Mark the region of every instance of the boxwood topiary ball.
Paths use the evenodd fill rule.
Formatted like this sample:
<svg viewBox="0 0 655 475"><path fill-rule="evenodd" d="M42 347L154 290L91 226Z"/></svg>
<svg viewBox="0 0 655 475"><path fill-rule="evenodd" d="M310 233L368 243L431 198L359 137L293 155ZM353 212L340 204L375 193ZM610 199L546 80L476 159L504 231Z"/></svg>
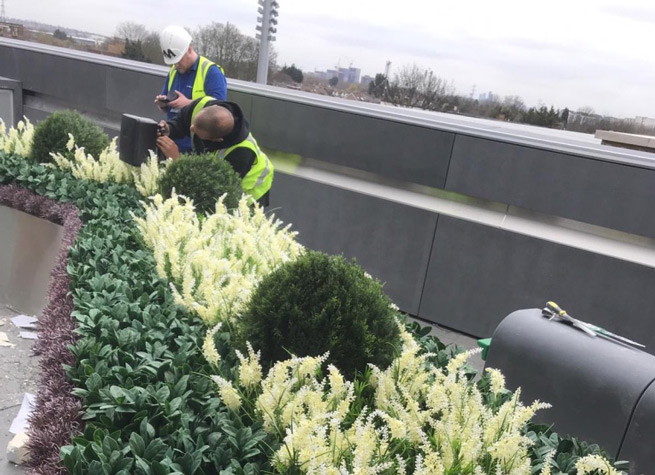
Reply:
<svg viewBox="0 0 655 475"><path fill-rule="evenodd" d="M396 313L391 307L391 301L383 291L380 283L368 276L360 266L339 256L331 256L315 251L308 251L296 260L284 264L264 278L252 295L239 325L239 344L244 345L249 340L255 349L261 349L263 363L272 363L289 358L290 353L299 356L318 356L330 350L329 360L345 374L351 377L357 372L364 372L369 362L383 368L388 366L400 348L399 332L394 317Z"/></svg>
<svg viewBox="0 0 655 475"><path fill-rule="evenodd" d="M224 205L229 209L236 208L243 193L240 177L227 161L215 158L214 154L188 155L182 154L180 158L169 165L160 180L160 192L164 197L169 198L174 187L177 194L183 195L193 200L196 210L205 214L214 213L217 200L224 194L228 194L224 200Z"/></svg>
<svg viewBox="0 0 655 475"><path fill-rule="evenodd" d="M66 145L69 139L69 133L74 136L76 145L84 148L86 153L98 158L103 149L107 147L109 143L108 137L101 128L82 116L77 111L67 110L55 112L35 127L31 152L31 159L44 163L51 161L50 152L58 153L71 158L73 154L67 150Z"/></svg>

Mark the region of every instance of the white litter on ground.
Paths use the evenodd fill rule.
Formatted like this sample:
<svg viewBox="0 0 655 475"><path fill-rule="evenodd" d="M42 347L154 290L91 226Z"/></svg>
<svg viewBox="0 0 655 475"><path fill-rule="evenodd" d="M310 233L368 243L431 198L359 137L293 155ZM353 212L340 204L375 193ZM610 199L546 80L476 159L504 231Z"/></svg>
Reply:
<svg viewBox="0 0 655 475"><path fill-rule="evenodd" d="M19 334L20 337L24 339L36 340L38 337L37 333L33 332L24 331L20 331Z"/></svg>
<svg viewBox="0 0 655 475"><path fill-rule="evenodd" d="M36 322L39 320L33 316L29 316L21 314L11 318L12 323L18 328L31 329L36 329Z"/></svg>
<svg viewBox="0 0 655 475"><path fill-rule="evenodd" d="M2 332L0 332L0 347L15 347L15 344L11 343L8 338L6 333Z"/></svg>
<svg viewBox="0 0 655 475"><path fill-rule="evenodd" d="M20 432L27 432L29 425L28 418L33 408L35 400L35 396L29 393L25 393L20 409L17 415L14 419L9 430L13 434L17 434Z"/></svg>

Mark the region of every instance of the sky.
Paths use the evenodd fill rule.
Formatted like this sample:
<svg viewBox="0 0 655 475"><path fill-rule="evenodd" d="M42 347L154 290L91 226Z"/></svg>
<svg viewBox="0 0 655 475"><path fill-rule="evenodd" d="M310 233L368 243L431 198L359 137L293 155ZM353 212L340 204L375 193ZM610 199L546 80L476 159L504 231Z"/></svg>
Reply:
<svg viewBox="0 0 655 475"><path fill-rule="evenodd" d="M519 95L528 106L540 104L575 110L582 107L591 107L598 113L622 117L655 116L655 2L651 0L550 0L546 1L512 0L409 0L399 1L377 0L279 0L278 34L275 43L279 64L294 64L306 72L352 66L371 76L384 71L386 62L391 61L391 77L404 66L417 65L452 83L459 94L477 96L490 91L499 96ZM258 0L188 0L181 2L161 0L4 0L7 17L33 20L111 36L119 23L129 21L142 24L151 30L160 30L172 23L194 28L215 22L235 24L244 34L255 35Z"/></svg>

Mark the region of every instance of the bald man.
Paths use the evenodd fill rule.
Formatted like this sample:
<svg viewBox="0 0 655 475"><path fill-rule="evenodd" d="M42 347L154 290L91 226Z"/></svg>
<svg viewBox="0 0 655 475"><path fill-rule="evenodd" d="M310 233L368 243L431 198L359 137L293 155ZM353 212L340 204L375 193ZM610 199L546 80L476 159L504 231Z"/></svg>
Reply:
<svg viewBox="0 0 655 475"><path fill-rule="evenodd" d="M272 164L266 155L259 147L249 128L249 123L237 103L217 100L210 97L205 97L193 101L188 105L181 109L180 114L172 120L160 122L160 135L157 139L157 145L167 158L179 159L180 153L174 140L189 133L192 139L192 153L214 153L217 158L226 160L241 177L243 189L263 206L268 206L274 170Z"/></svg>

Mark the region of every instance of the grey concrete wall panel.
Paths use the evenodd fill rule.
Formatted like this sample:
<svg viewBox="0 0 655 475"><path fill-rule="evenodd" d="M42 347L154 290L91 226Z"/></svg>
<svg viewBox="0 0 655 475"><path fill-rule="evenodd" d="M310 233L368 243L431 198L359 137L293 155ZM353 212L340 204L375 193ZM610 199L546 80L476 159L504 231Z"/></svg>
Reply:
<svg viewBox="0 0 655 475"><path fill-rule="evenodd" d="M8 107L8 110L3 111L3 118L8 126L15 125L23 118L23 100L22 83L16 80L0 76L0 90L3 94L4 100L4 107ZM4 116L6 112L7 117Z"/></svg>
<svg viewBox="0 0 655 475"><path fill-rule="evenodd" d="M19 74L17 56L21 50L16 49L10 46L0 45L0 76L2 76L15 79L19 79Z"/></svg>
<svg viewBox="0 0 655 475"><path fill-rule="evenodd" d="M440 188L444 187L448 164L454 138L454 134L417 126L319 107L253 95L252 123L260 144L265 147L374 173L389 178Z"/></svg>
<svg viewBox="0 0 655 475"><path fill-rule="evenodd" d="M655 450L653 450L653 436L655 425L655 386L652 382L639 401L635 410L620 451L617 458L621 460L630 460L630 474L645 474L652 473L655 462ZM632 369L628 367L628 372Z"/></svg>
<svg viewBox="0 0 655 475"><path fill-rule="evenodd" d="M565 246L441 215L439 220L419 313L419 317L480 337L489 337L501 318L516 309L543 305L549 300L555 300L572 315L584 320L590 320L614 332L648 345L650 351L655 350L655 322L649 317L655 313L655 269Z"/></svg>
<svg viewBox="0 0 655 475"><path fill-rule="evenodd" d="M0 248L0 300L20 312L37 315L42 311L47 302L47 292L50 280L50 275L60 248L63 235L63 227L5 206L0 206L0 240L3 244Z"/></svg>
<svg viewBox="0 0 655 475"><path fill-rule="evenodd" d="M655 171L614 163L474 137L458 135L455 141L446 189L460 193L610 228L655 238L655 215L645 203L655 203Z"/></svg>
<svg viewBox="0 0 655 475"><path fill-rule="evenodd" d="M24 89L57 98L70 103L72 107L82 111L91 109L96 110L104 109L107 103L106 84L106 78L107 68L93 63L23 50L18 52L19 57L20 77Z"/></svg>
<svg viewBox="0 0 655 475"><path fill-rule="evenodd" d="M25 104L24 109L24 114L34 125L46 118L50 115L49 113L37 108L31 107Z"/></svg>
<svg viewBox="0 0 655 475"><path fill-rule="evenodd" d="M240 106L246 117L251 122L253 117L252 110L252 95L246 93L240 92L230 89L230 82L228 79L228 83L227 100L229 101L236 102ZM259 137L256 130L253 128L253 133L255 137Z"/></svg>
<svg viewBox="0 0 655 475"><path fill-rule="evenodd" d="M115 68L106 68L106 76L107 99L106 108L115 112L119 118L121 114L126 113L158 120L165 118L165 116L154 103L154 97L160 93L164 82L163 78L150 74Z"/></svg>
<svg viewBox="0 0 655 475"><path fill-rule="evenodd" d="M436 223L437 215L429 212L280 173L276 173L271 194L271 210L286 223L293 223L292 229L299 232L298 241L309 248L333 254L342 254L349 258L355 257L358 263L373 276L386 283L384 288L386 292L399 307L415 315L417 311Z"/></svg>
<svg viewBox="0 0 655 475"><path fill-rule="evenodd" d="M561 434L570 434L600 445L613 457L618 453L632 414L643 392L655 378L655 357L644 352L597 337L593 338L568 325L543 318L539 309L530 309L515 312L506 317L498 327L493 336L485 367L499 368L504 374L508 388L513 390L521 386L521 399L528 404L537 399L552 404L552 408L537 412L536 422L555 423L554 430ZM640 442L652 449L652 426L647 438ZM652 463L647 471L639 473L652 473Z"/></svg>

